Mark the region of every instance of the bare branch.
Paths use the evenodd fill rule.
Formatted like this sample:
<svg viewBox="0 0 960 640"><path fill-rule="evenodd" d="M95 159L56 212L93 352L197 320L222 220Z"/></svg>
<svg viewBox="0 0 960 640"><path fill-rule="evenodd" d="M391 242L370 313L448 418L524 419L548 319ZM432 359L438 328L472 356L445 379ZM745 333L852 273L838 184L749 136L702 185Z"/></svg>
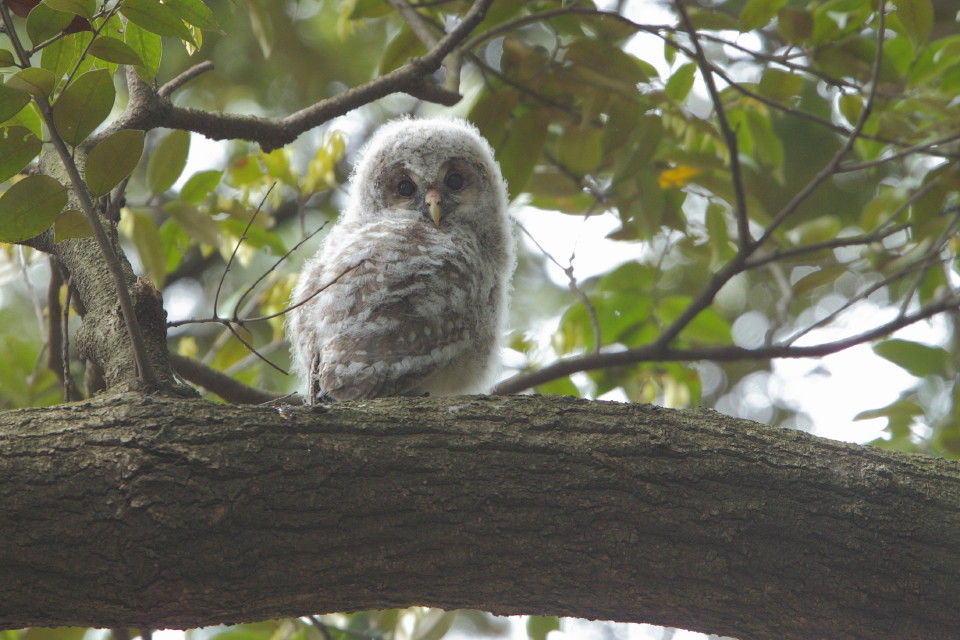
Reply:
<svg viewBox="0 0 960 640"><path fill-rule="evenodd" d="M128 80L137 96L111 129L118 128L150 129L160 127L173 128L196 132L215 140L234 139L256 142L266 151L284 146L305 132L354 109L396 92L405 92L420 98L448 105L456 103L460 98L459 94L428 83L426 78L440 67L444 60L469 34L482 20L492 0L475 0L460 22L422 57L410 59L405 65L368 83L352 88L337 96L323 100L283 118L275 119L207 111L176 106L141 81L128 71Z"/></svg>
<svg viewBox="0 0 960 640"><path fill-rule="evenodd" d="M960 310L960 298L951 296L927 305L912 314L899 315L893 320L862 333L835 341L811 346L776 345L752 349L734 346L675 348L667 346L662 347L653 343L636 348L564 358L537 371L521 373L499 383L490 393L499 395L514 394L575 373L600 369L654 362L739 361L764 361L774 359L787 359L821 357L842 351L857 345L870 342L905 327L927 319L941 313Z"/></svg>
<svg viewBox="0 0 960 640"><path fill-rule="evenodd" d="M277 399L280 395L243 384L235 379L197 361L171 352L171 361L177 373L188 381L212 392L228 402L239 404L261 404Z"/></svg>

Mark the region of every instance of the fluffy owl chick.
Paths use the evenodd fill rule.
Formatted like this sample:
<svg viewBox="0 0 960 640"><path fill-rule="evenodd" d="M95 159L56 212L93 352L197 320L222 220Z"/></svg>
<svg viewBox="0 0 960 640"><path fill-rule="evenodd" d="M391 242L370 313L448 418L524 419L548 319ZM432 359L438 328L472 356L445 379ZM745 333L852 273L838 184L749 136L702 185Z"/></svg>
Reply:
<svg viewBox="0 0 960 640"><path fill-rule="evenodd" d="M363 149L351 179L349 202L316 255L306 262L292 296L293 304L304 303L289 313L288 331L295 368L305 385L308 403L399 395L450 395L486 391L496 357L515 257L508 220L506 186L489 145L472 125L460 120L399 119L382 126Z"/></svg>

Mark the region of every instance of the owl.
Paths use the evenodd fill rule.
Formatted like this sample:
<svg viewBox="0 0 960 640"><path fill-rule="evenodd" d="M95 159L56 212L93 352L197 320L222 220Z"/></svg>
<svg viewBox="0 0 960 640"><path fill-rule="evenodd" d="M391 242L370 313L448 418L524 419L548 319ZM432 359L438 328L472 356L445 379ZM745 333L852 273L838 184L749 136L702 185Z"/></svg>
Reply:
<svg viewBox="0 0 960 640"><path fill-rule="evenodd" d="M307 403L364 399L384 396L449 395L484 392L492 382L515 257L507 209L507 189L490 146L474 127L463 120L403 118L381 126L361 151L350 182L348 202L317 254L306 261L294 289L287 325L294 367L305 387Z"/></svg>

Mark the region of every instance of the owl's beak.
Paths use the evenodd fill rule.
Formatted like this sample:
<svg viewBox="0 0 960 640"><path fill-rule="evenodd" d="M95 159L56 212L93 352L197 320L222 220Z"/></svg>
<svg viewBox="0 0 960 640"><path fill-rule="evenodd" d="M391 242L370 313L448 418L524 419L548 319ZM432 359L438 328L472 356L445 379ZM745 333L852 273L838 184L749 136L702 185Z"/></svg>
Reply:
<svg viewBox="0 0 960 640"><path fill-rule="evenodd" d="M431 187L427 189L425 196L425 202L427 205L430 217L437 228L441 227L440 226L441 213L440 204L441 198L439 193L435 188Z"/></svg>

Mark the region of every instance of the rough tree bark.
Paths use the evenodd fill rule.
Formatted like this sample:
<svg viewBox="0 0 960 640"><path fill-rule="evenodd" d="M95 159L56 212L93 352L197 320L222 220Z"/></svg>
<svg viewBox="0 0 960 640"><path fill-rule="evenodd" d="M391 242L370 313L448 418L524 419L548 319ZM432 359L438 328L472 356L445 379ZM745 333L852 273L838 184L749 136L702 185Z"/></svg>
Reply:
<svg viewBox="0 0 960 640"><path fill-rule="evenodd" d="M501 397L384 400L313 409L248 408L128 394L46 409L26 409L0 414L0 627L55 625L185 627L332 611L422 604L447 608L477 608L501 614L537 613L656 623L750 639L956 638L960 627L960 463L834 442L701 411L683 411L561 398Z"/></svg>

